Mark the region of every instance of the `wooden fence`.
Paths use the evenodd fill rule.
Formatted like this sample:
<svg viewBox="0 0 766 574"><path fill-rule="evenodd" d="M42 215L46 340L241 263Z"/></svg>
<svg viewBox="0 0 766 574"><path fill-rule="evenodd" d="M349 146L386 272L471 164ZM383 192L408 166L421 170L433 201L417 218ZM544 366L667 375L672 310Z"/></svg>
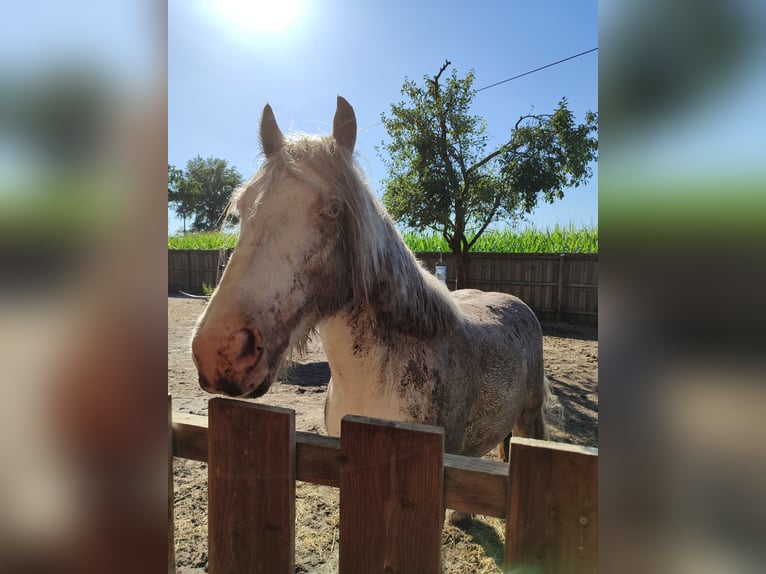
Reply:
<svg viewBox="0 0 766 574"><path fill-rule="evenodd" d="M296 480L340 488L339 573L369 572L424 573L441 571L441 537L444 507L506 519L504 562L508 571L577 574L597 571L597 449L521 438L512 438L510 464L445 454L442 428L348 416L343 418L340 439L295 431L295 411L216 397L209 402L209 418L173 413L169 402L169 473L173 456L208 462L208 565L210 574L255 572L294 573ZM174 571L172 482L169 491L169 571Z"/></svg>
<svg viewBox="0 0 766 574"><path fill-rule="evenodd" d="M468 287L489 291L498 291L514 294L526 302L541 319L597 324L598 314L598 254L531 254L509 253L473 253L469 255L468 274ZM204 283L212 287L216 285L226 261L230 250L168 250L168 268L169 292L185 291L196 294L202 293ZM441 261L447 265L447 282L451 289L455 287L455 266L452 254L418 253L419 258L432 273L436 264Z"/></svg>
<svg viewBox="0 0 766 574"><path fill-rule="evenodd" d="M232 249L206 250L172 250L168 249L168 292L172 293L181 291L193 294L203 294L205 288L213 288L217 285Z"/></svg>
<svg viewBox="0 0 766 574"><path fill-rule="evenodd" d="M598 254L539 254L517 253L470 253L467 271L467 287L487 291L498 291L516 295L528 304L542 320L566 320L571 322L596 324L598 316ZM453 254L417 253L418 257L432 272L438 262L443 261L447 268L447 284L452 290L456 280Z"/></svg>

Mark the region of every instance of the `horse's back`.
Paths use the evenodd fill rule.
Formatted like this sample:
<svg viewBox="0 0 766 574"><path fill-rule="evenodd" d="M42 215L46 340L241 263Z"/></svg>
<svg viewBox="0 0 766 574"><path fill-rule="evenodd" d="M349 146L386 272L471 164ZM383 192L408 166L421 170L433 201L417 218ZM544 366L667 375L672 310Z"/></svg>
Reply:
<svg viewBox="0 0 766 574"><path fill-rule="evenodd" d="M465 289L452 292L451 294L462 314L464 322L470 326L478 327L490 337L498 336L493 327L500 333L510 333L522 338L530 344L542 343L542 335L539 322L531 309L518 297L506 293L494 292L486 292L473 289Z"/></svg>
<svg viewBox="0 0 766 574"><path fill-rule="evenodd" d="M452 292L452 296L461 312L463 319L463 331L467 346L473 351L462 356L471 372L466 371L466 380L476 380L476 386L471 396L471 405L466 426L463 452L470 455L483 455L506 437L529 400L530 395L542 390L543 377L542 334L539 322L533 312L521 299L509 294L466 289ZM469 372L478 373L479 377L471 376Z"/></svg>

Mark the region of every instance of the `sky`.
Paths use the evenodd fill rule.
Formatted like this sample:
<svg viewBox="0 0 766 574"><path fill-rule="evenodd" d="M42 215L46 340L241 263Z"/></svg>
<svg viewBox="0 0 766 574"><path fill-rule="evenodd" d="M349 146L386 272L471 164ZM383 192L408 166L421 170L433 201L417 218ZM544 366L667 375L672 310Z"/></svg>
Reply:
<svg viewBox="0 0 766 574"><path fill-rule="evenodd" d="M476 90L598 46L597 1L495 1L461 2L394 0L383 2L340 0L219 1L171 0L168 4L168 162L182 169L194 156L224 158L247 179L259 168L258 124L264 104L270 103L283 132L330 133L337 95L343 95L355 109L359 128L356 156L376 196L381 197L385 167L374 147L389 138L380 122L381 113L389 114L391 104L402 100L401 87L406 78L421 83L424 75L434 76L447 59L461 76L474 69ZM588 111L598 111L598 51L586 55L477 93L470 111L485 118L492 142L503 143L519 116L529 113L551 113L564 96L579 123ZM565 192L565 198L552 205L542 204L528 218L528 224L541 229L559 224L598 225L598 177L596 163L589 183ZM169 210L169 234L181 229L181 221Z"/></svg>

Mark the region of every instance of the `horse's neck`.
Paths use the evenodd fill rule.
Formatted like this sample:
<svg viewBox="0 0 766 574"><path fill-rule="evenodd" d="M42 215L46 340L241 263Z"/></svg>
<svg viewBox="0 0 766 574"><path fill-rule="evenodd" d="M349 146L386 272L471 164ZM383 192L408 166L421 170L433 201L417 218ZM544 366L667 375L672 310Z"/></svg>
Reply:
<svg viewBox="0 0 766 574"><path fill-rule="evenodd" d="M384 339L400 339L404 336L411 336L421 340L429 340L453 329L459 320L459 312L446 287L432 275L423 269L397 234L392 242L392 252L396 254L390 258L388 264L382 267L387 270L378 279L378 290L370 296L369 310L374 317L373 322Z"/></svg>
<svg viewBox="0 0 766 574"><path fill-rule="evenodd" d="M428 342L453 328L459 320L459 313L446 288L420 265L405 244L388 217L381 213L381 219L369 224L375 229L377 252L372 256L357 252L353 264L366 266L353 275L365 278L362 289L356 284L350 301L335 314L320 321L318 328L333 374L333 380L340 374L343 378L354 372L354 378L382 380L394 368L388 362L402 354L401 347ZM373 265L366 265L370 258L374 261Z"/></svg>
<svg viewBox="0 0 766 574"><path fill-rule="evenodd" d="M414 345L425 344L433 347L433 338L442 337L451 332L459 321L459 313L446 288L433 277L423 270L402 242L400 252L387 260L375 282L375 288L368 291L366 299L350 301L337 313L320 321L317 327L333 373L345 376L353 372L355 379L382 378L392 367L386 363L393 357L394 361ZM401 240L397 235L392 245Z"/></svg>
<svg viewBox="0 0 766 574"><path fill-rule="evenodd" d="M368 322L370 318L347 306L345 309L318 324L318 331L334 378L357 380L361 383L369 379L371 375L379 373L381 367L384 348L376 339Z"/></svg>
<svg viewBox="0 0 766 574"><path fill-rule="evenodd" d="M370 293L370 301L350 301L340 311L320 321L317 327L330 367L335 388L349 394L359 394L359 398L367 394L367 389L380 383L384 377L387 360L392 351L391 347L392 341L396 337L391 337L390 305L395 303L387 300L385 307L379 303L383 296L381 292ZM387 285L383 289L387 292L399 290Z"/></svg>
<svg viewBox="0 0 766 574"><path fill-rule="evenodd" d="M400 419L398 404L389 393L385 393L385 371L386 349L371 337L372 333L359 322L367 320L348 308L318 323L318 330L331 372L331 378L325 406L325 421L328 433L333 436L339 436L341 418L346 414L353 414L383 418Z"/></svg>

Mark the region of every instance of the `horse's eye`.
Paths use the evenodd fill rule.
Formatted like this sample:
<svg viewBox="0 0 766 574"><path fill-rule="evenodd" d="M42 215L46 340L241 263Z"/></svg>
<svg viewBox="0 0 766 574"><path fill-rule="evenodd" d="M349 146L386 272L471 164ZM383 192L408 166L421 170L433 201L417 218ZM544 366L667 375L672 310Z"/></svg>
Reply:
<svg viewBox="0 0 766 574"><path fill-rule="evenodd" d="M340 203L336 202L331 202L323 211L324 214L330 217L335 218L339 216L342 210Z"/></svg>

